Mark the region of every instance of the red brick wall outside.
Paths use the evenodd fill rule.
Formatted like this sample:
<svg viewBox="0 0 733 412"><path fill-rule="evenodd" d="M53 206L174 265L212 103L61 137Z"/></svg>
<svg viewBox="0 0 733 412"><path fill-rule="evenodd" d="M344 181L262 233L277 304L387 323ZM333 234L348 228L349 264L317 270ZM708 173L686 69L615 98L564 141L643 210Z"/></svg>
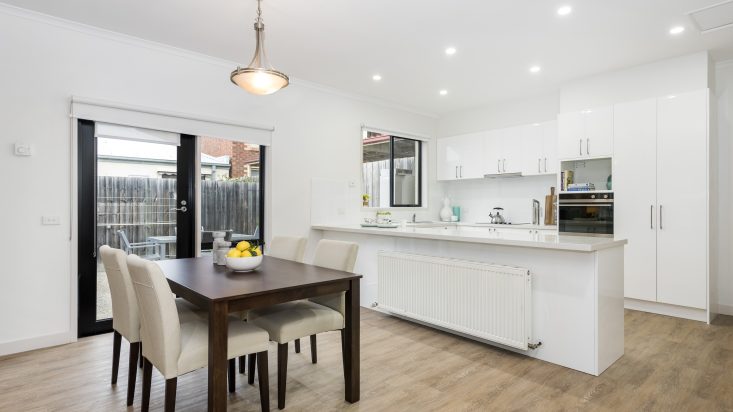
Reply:
<svg viewBox="0 0 733 412"><path fill-rule="evenodd" d="M226 155L230 157L230 176L232 178L249 176L249 170L247 166L253 163L259 163L259 149L253 149L258 146L250 145L245 143L210 137L201 137L201 152L209 155L217 157Z"/></svg>

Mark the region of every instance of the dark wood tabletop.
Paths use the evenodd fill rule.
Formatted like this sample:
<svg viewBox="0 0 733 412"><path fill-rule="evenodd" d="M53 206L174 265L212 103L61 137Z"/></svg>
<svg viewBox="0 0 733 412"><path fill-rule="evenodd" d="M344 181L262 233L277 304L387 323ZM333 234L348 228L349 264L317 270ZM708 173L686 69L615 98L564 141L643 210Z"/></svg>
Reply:
<svg viewBox="0 0 733 412"><path fill-rule="evenodd" d="M344 355L345 400L352 403L358 401L360 396L360 334L359 315L360 275L272 257L264 256L262 264L257 270L250 272L235 272L223 266L213 265L212 257L207 257L165 260L156 262L167 278L172 292L209 312L209 326L208 411L225 411L227 399L226 389L228 360L226 356L228 342L228 315L233 312L269 306L274 304L336 293L345 292L345 302ZM263 403L263 409L269 408L269 399Z"/></svg>

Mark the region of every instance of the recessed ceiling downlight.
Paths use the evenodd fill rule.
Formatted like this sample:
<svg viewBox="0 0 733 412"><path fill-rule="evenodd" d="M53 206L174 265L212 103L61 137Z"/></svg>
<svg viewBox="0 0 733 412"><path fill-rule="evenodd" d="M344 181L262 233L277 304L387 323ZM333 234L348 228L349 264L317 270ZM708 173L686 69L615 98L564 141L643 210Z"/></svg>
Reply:
<svg viewBox="0 0 733 412"><path fill-rule="evenodd" d="M542 70L540 66L535 65L530 67L529 70L530 73L538 73Z"/></svg>
<svg viewBox="0 0 733 412"><path fill-rule="evenodd" d="M448 47L447 49L446 47L445 53L446 55L451 56L455 54L457 50L456 49L455 47Z"/></svg>
<svg viewBox="0 0 733 412"><path fill-rule="evenodd" d="M444 96L448 94L448 91L444 89L443 89L439 91L439 95Z"/></svg>
<svg viewBox="0 0 733 412"><path fill-rule="evenodd" d="M567 5L566 5L559 7L557 10L557 14L560 16L564 16L568 15L572 13L572 7Z"/></svg>
<svg viewBox="0 0 733 412"><path fill-rule="evenodd" d="M378 81L382 80L382 76L378 74L374 74L372 77L372 78L374 81Z"/></svg>
<svg viewBox="0 0 733 412"><path fill-rule="evenodd" d="M673 35L678 35L684 32L685 31L685 27L683 26L673 26L669 31L670 34Z"/></svg>

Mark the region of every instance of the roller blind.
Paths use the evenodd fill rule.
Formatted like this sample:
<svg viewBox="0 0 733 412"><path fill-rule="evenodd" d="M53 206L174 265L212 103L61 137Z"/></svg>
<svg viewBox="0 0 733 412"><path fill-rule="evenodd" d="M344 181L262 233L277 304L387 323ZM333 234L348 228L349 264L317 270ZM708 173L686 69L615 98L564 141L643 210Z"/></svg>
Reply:
<svg viewBox="0 0 733 412"><path fill-rule="evenodd" d="M111 138L172 145L180 146L180 134L176 133L128 126L124 126L100 122L95 122L95 137L102 138Z"/></svg>
<svg viewBox="0 0 733 412"><path fill-rule="evenodd" d="M233 121L143 107L79 97L72 97L71 104L71 114L73 118L90 120L113 125L128 126L142 130L168 132L201 136L215 137L267 146L271 145L271 136L274 128L262 125L248 124Z"/></svg>

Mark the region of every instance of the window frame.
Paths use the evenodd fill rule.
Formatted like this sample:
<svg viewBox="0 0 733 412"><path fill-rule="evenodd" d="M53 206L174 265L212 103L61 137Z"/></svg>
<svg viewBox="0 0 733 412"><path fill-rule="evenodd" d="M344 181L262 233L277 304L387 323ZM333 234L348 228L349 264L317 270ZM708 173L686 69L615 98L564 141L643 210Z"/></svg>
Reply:
<svg viewBox="0 0 733 412"><path fill-rule="evenodd" d="M425 169L423 165L424 157L424 151L426 150L425 141L421 139L401 136L389 133L382 134L389 136L389 163L390 167L389 194L389 204L388 208L424 208L423 193L423 176ZM395 163L394 152L394 143L396 138L418 143L416 156L417 168L417 180L416 178L417 192L416 203L395 205L394 192ZM360 142L360 147L362 162L362 167L361 171L362 177L362 194L364 191L364 171L363 167L364 163L364 139L362 135ZM383 209L386 207L376 206L363 206L364 209ZM379 130L363 129L367 132L374 132L379 133Z"/></svg>

